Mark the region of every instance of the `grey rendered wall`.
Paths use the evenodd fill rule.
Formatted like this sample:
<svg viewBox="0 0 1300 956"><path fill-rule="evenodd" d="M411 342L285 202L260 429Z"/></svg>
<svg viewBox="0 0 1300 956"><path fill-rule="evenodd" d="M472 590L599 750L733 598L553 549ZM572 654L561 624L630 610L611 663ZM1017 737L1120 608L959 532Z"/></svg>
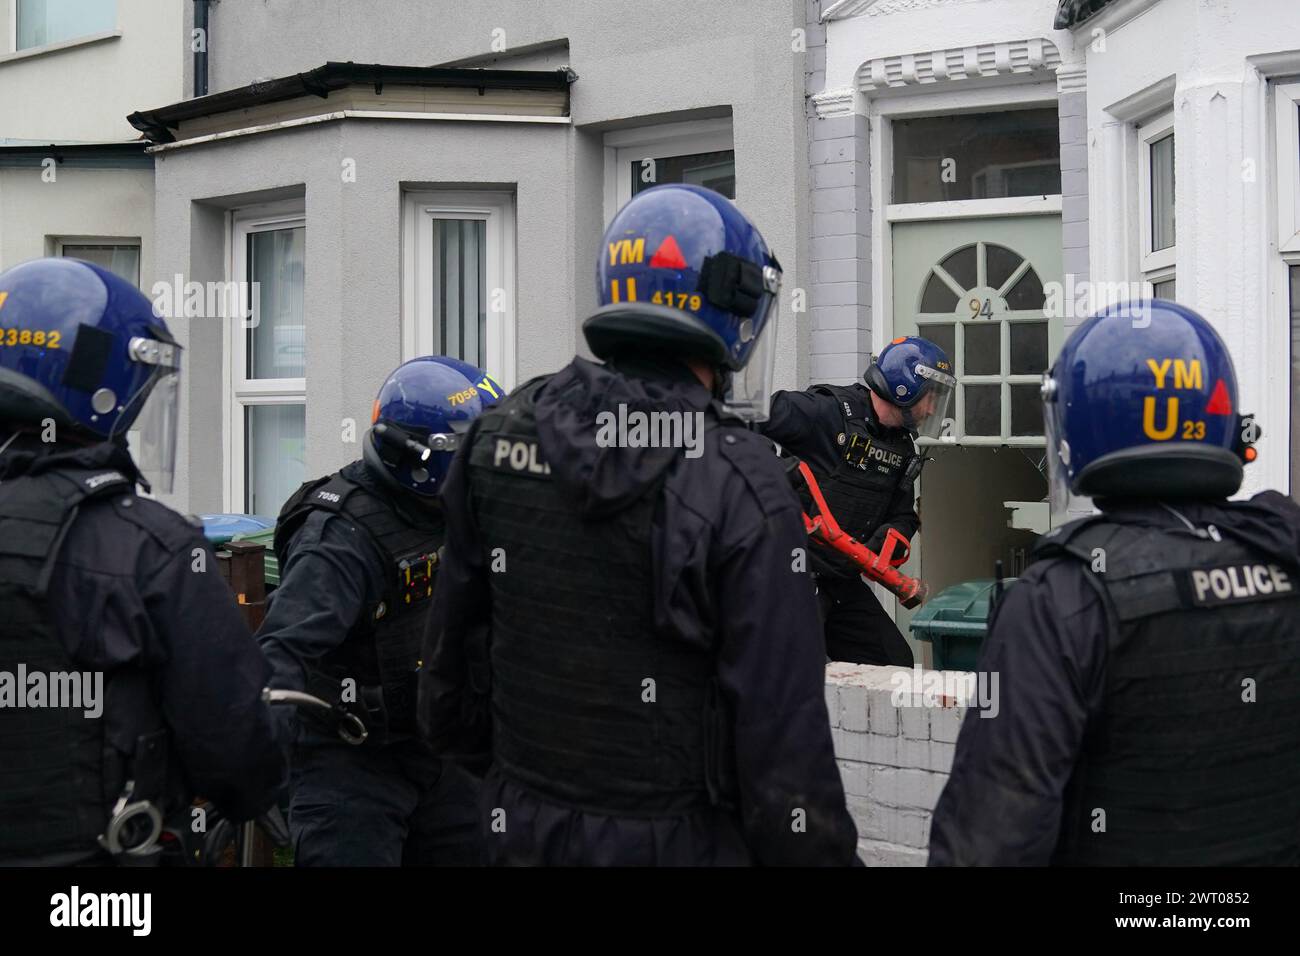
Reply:
<svg viewBox="0 0 1300 956"><path fill-rule="evenodd" d="M753 217L786 268L785 288L804 287L806 229L799 228L798 209L807 193L807 156L804 118L804 53L793 50L792 31L805 26L806 0L667 0L658 4L631 0L567 0L546 4L531 0L484 0L472 4L447 0L265 0L251 3L224 1L213 5L210 24L210 91L243 85L258 77L279 76L316 67L329 60L430 65L492 54L494 40L509 49L568 39L570 64L580 77L572 89L572 117L577 128L720 106L732 107L738 178L746 211ZM578 165L569 170L580 189L575 195L575 219L585 229L603 227L601 171L585 145ZM798 335L786 297L783 312L778 378L787 386L795 385ZM590 266L575 277L579 314L595 302Z"/></svg>
<svg viewBox="0 0 1300 956"><path fill-rule="evenodd" d="M208 267L193 256L198 245L212 246L211 216L201 210L230 206L240 194L296 185L307 192L308 472L320 473L356 456L339 441L341 418L365 422L373 393L400 356L400 184L517 184L517 307L519 379L556 369L581 348L580 323L595 305L593 272L605 215L603 130L616 126L674 120L698 111L730 107L742 203L785 266L785 290L808 287L808 154L804 107L806 54L797 50L791 33L806 24L806 0L720 0L708 3L647 4L630 0L572 0L560 4L499 0L470 4L439 0L265 0L212 6L209 39L209 89L213 92L316 67L329 60L429 65L490 55L494 40L512 50L569 40L569 63L580 77L572 88L572 127L380 121L332 123L315 129L267 134L158 154L157 277ZM196 333L205 350L190 352L189 415L181 427L190 438L176 505L198 511L218 508L222 483L220 373L221 336L206 328ZM798 384L809 315L793 316L787 291L778 326L777 385L789 388ZM339 163L345 155L357 161L357 183L342 184ZM186 59L186 91L192 90L192 64Z"/></svg>
<svg viewBox="0 0 1300 956"><path fill-rule="evenodd" d="M154 213L154 182L151 168L95 168L77 164L55 166L55 181L43 180L42 157L33 156L27 165L0 166L0 270L54 252L49 241L55 237L138 238L141 245L141 278L147 290L154 265L153 221Z"/></svg>
<svg viewBox="0 0 1300 956"><path fill-rule="evenodd" d="M373 397L384 377L401 360L401 200L403 186L512 184L518 193L517 248L518 332L520 379L560 366L574 353L575 335L569 307L574 270L572 185L553 171L572 166L571 139L561 127L527 125L356 121L251 137L157 154L157 275L202 281L224 275L225 210L265 196L268 190L306 191L307 473L322 474L358 456L360 446L342 441L342 420L352 418L364 431ZM187 407L184 411L175 505L197 512L220 509L223 473L221 363L224 339L218 318L173 321L187 351ZM342 159L356 160L356 182L342 182Z"/></svg>

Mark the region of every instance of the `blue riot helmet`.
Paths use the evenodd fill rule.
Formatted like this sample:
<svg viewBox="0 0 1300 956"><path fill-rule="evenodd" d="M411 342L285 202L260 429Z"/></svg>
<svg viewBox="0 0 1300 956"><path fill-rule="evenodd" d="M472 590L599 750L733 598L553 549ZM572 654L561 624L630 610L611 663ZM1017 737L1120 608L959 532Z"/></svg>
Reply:
<svg viewBox="0 0 1300 956"><path fill-rule="evenodd" d="M1157 499L1229 497L1239 489L1243 478L1243 463L1256 457L1252 445L1260 433L1251 417L1238 412L1238 389L1231 357L1214 328L1196 312L1170 301L1154 300L1111 306L1086 321L1071 334L1052 368L1044 376L1042 393L1053 508L1064 509L1070 492L1083 496Z"/></svg>
<svg viewBox="0 0 1300 956"><path fill-rule="evenodd" d="M53 422L55 436L62 434L85 441L124 441L128 430L137 431L137 465L159 491L170 493L174 473L181 350L146 296L129 283L97 265L72 259L45 258L18 265L0 275L0 422L41 429Z"/></svg>
<svg viewBox="0 0 1300 956"><path fill-rule="evenodd" d="M497 381L488 374L474 365L461 359L449 356L433 356L436 360L449 367L461 372L466 378L473 382L478 390L484 408L492 407L505 397L507 392Z"/></svg>
<svg viewBox="0 0 1300 956"><path fill-rule="evenodd" d="M872 392L900 409L905 427L920 437L933 438L938 437L947 418L955 386L952 364L942 349L934 343L920 337L900 337L891 341L872 362L862 377Z"/></svg>
<svg viewBox="0 0 1300 956"><path fill-rule="evenodd" d="M782 269L758 231L736 205L717 192L696 185L666 184L639 193L618 212L604 234L597 271L597 291L600 307L584 324L582 329L593 354L602 359L624 352L660 351L702 359L720 371L726 380L726 404L735 415L754 422L767 419L775 361L775 322Z"/></svg>
<svg viewBox="0 0 1300 956"><path fill-rule="evenodd" d="M470 365L474 374L469 376L440 356L425 356L403 363L386 379L375 401L372 414L372 425L363 442L363 458L377 477L391 487L429 498L437 494L462 437L485 406L477 383L485 374Z"/></svg>

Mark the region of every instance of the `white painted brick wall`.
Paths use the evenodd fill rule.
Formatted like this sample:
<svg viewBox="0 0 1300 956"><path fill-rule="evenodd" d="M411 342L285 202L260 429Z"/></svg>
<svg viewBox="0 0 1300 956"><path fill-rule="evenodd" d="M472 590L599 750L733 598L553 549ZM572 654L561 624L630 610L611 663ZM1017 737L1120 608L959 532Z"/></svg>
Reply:
<svg viewBox="0 0 1300 956"><path fill-rule="evenodd" d="M826 699L835 750L849 807L859 830L859 853L868 865L924 865L927 858L931 814L950 772L957 734L966 709L957 707L895 707L891 699L897 684L892 677L903 668L833 663L827 666Z"/></svg>

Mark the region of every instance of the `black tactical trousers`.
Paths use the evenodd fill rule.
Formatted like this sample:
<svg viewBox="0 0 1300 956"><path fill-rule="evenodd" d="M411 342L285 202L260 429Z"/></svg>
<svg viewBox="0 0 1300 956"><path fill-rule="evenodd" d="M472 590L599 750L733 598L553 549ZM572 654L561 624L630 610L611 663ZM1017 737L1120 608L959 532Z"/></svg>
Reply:
<svg viewBox="0 0 1300 956"><path fill-rule="evenodd" d="M914 666L914 657L910 647L869 586L859 578L842 578L818 574L817 584L828 658L834 661L868 664Z"/></svg>
<svg viewBox="0 0 1300 956"><path fill-rule="evenodd" d="M355 747L309 733L293 750L292 793L289 822L297 866L360 866L481 865L483 848L477 807L481 782L453 761L440 759L416 743L379 748Z"/></svg>

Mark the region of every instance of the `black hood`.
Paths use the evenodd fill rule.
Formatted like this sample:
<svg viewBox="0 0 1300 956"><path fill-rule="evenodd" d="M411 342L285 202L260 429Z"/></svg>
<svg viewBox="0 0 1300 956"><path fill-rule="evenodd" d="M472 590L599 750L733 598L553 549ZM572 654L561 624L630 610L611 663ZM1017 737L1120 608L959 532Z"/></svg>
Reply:
<svg viewBox="0 0 1300 956"><path fill-rule="evenodd" d="M141 483L140 474L125 445L115 441L104 441L84 446L74 445L64 442L43 443L35 434L19 434L0 456L0 482L26 475L35 476L46 472L66 468L90 469L113 468L135 483ZM9 438L0 431L0 446Z"/></svg>
<svg viewBox="0 0 1300 956"><path fill-rule="evenodd" d="M1173 502L1169 506L1201 529L1212 523L1223 536L1243 543L1285 566L1300 567L1300 505L1276 491L1264 491L1245 501L1211 501ZM1150 503L1104 501L1097 504L1102 510L1117 517L1130 517L1139 511L1145 516L1154 517ZM1180 526L1181 522L1171 513L1160 508L1162 514L1154 519L1160 527Z"/></svg>
<svg viewBox="0 0 1300 956"><path fill-rule="evenodd" d="M681 447L602 447L597 444L598 416L604 411L618 417L622 405L628 412L706 412L713 400L711 393L680 360L653 357L623 358L602 365L578 357L544 384L535 400L535 415L541 448L556 481L576 498L583 513L595 517L617 513L633 503L664 474L674 460L685 455Z"/></svg>

